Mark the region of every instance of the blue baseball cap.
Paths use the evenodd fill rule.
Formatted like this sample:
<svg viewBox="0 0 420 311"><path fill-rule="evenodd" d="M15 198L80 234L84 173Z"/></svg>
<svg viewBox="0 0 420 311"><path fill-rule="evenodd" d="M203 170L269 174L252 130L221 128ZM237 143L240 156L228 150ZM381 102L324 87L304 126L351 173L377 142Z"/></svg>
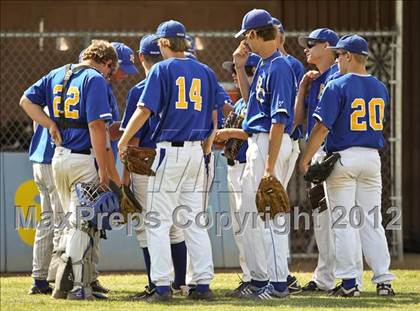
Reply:
<svg viewBox="0 0 420 311"><path fill-rule="evenodd" d="M186 58L188 58L194 60L198 60L196 56L192 53L187 51L184 52Z"/></svg>
<svg viewBox="0 0 420 311"><path fill-rule="evenodd" d="M147 35L143 36L140 42L138 53L140 53L146 55L160 55L161 53L158 45L156 40L156 36L154 35Z"/></svg>
<svg viewBox="0 0 420 311"><path fill-rule="evenodd" d="M342 37L340 39L335 46L328 47L335 50L340 49L353 53L368 56L368 44L366 40L362 37L358 35L354 34L350 34Z"/></svg>
<svg viewBox="0 0 420 311"><path fill-rule="evenodd" d="M133 75L138 73L138 71L134 64L134 60L135 58L133 50L131 48L124 44L119 42L111 42L112 47L113 46L117 53L119 65L119 68L125 73L129 75Z"/></svg>
<svg viewBox="0 0 420 311"><path fill-rule="evenodd" d="M328 42L330 46L332 46L336 45L339 39L339 37L333 30L326 28L320 28L311 32L308 37L302 36L298 38L299 45L305 48L307 48L308 39L309 40L313 40L321 42Z"/></svg>
<svg viewBox="0 0 420 311"><path fill-rule="evenodd" d="M273 18L273 24L274 26L278 26L279 31L280 33L284 33L285 31L283 25L280 21L280 20L274 17Z"/></svg>
<svg viewBox="0 0 420 311"><path fill-rule="evenodd" d="M245 65L247 67L257 67L258 64L261 58L260 56L254 53L249 53L249 55L247 61ZM233 71L234 63L231 61L226 61L222 63L222 67L226 70L232 73Z"/></svg>
<svg viewBox="0 0 420 311"><path fill-rule="evenodd" d="M260 9L253 9L246 14L243 19L242 24L241 30L237 33L235 34L235 38L237 38L244 34L248 30L260 28L269 26L273 26L273 21L271 16L266 10Z"/></svg>
<svg viewBox="0 0 420 311"><path fill-rule="evenodd" d="M196 51L195 40L192 36L188 35L186 35L185 38L189 44L187 50L187 52L191 53L195 53Z"/></svg>
<svg viewBox="0 0 420 311"><path fill-rule="evenodd" d="M185 38L186 34L186 30L184 25L177 21L173 20L169 20L169 21L164 22L159 25L156 32L156 37L159 38L174 38L176 37L181 38Z"/></svg>

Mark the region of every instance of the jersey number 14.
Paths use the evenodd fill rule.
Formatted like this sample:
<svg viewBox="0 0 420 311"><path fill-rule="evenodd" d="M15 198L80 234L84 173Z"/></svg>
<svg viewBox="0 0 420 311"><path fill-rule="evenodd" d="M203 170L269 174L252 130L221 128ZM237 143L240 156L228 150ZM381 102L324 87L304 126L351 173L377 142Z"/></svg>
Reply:
<svg viewBox="0 0 420 311"><path fill-rule="evenodd" d="M367 129L366 113L368 109L369 118L368 122L371 129L376 131L383 130L383 124L385 103L382 98L371 98L366 108L366 101L362 98L357 98L351 103L351 108L355 110L351 114L351 118L350 123L351 131L366 131Z"/></svg>
<svg viewBox="0 0 420 311"><path fill-rule="evenodd" d="M202 107L201 84L201 80L197 78L193 78L189 92L189 100L194 103L194 109L198 111L202 111ZM176 81L176 85L178 86L178 99L175 104L177 109L188 109L188 103L186 99L186 85L184 76L179 76Z"/></svg>

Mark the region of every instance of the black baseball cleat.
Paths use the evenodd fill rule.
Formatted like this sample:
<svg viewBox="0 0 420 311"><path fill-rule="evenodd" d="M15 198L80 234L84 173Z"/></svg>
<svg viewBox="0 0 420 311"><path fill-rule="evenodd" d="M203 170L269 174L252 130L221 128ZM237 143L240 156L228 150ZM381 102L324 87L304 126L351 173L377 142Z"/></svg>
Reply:
<svg viewBox="0 0 420 311"><path fill-rule="evenodd" d="M393 289L392 288L391 284L387 283L381 283L377 284L377 295L380 296L395 296L395 293Z"/></svg>
<svg viewBox="0 0 420 311"><path fill-rule="evenodd" d="M209 289L203 292L197 291L196 289L191 291L187 297L188 299L197 300L213 300L215 297L212 291Z"/></svg>
<svg viewBox="0 0 420 311"><path fill-rule="evenodd" d="M172 300L172 292L170 291L168 291L162 294L158 294L157 291L154 291L153 294L152 294L145 299L148 303L152 303L167 302Z"/></svg>
<svg viewBox="0 0 420 311"><path fill-rule="evenodd" d="M302 288L299 283L296 277L291 275L288 275L287 280L287 282L289 294L296 294L302 292Z"/></svg>
<svg viewBox="0 0 420 311"><path fill-rule="evenodd" d="M151 286L146 286L144 291L137 293L134 295L130 297L130 299L137 300L145 300L149 297L153 295L155 293L156 289L155 287L151 288L149 287Z"/></svg>
<svg viewBox="0 0 420 311"><path fill-rule="evenodd" d="M242 291L246 290L250 285L252 283L248 282L245 282L241 281L238 287L233 290L229 291L225 294L225 297L237 297L241 296Z"/></svg>
<svg viewBox="0 0 420 311"><path fill-rule="evenodd" d="M330 296L341 297L359 297L361 296L361 292L359 290L357 285L349 289L345 289L343 286L343 283L341 283L332 290L329 293Z"/></svg>
<svg viewBox="0 0 420 311"><path fill-rule="evenodd" d="M95 281L91 283L92 292L101 293L102 293L106 294L110 292L110 289L109 289L105 287L100 284L99 280L95 280Z"/></svg>
<svg viewBox="0 0 420 311"><path fill-rule="evenodd" d="M48 295L53 293L53 288L48 285L45 287L39 287L35 285L33 285L28 292L29 295L44 294Z"/></svg>
<svg viewBox="0 0 420 311"><path fill-rule="evenodd" d="M307 283L307 284L302 287L302 291L307 292L320 292L325 290L320 289L317 285L315 281L312 280Z"/></svg>

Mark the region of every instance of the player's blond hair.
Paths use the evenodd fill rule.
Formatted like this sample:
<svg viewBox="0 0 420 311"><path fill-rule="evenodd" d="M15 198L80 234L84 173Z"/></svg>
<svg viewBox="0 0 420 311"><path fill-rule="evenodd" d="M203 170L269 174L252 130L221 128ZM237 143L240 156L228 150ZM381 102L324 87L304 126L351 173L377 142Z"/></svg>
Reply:
<svg viewBox="0 0 420 311"><path fill-rule="evenodd" d="M174 52L182 52L186 51L188 45L187 44L187 40L186 42L185 38L162 38L158 39L158 46L161 47L167 47L173 51Z"/></svg>
<svg viewBox="0 0 420 311"><path fill-rule="evenodd" d="M365 65L367 64L368 56L360 54L353 54L355 53L352 54L356 62L360 63L361 64Z"/></svg>
<svg viewBox="0 0 420 311"><path fill-rule="evenodd" d="M82 61L88 60L92 60L99 64L106 64L110 59L115 67L118 63L118 57L116 52L112 45L108 41L102 40L92 40L92 42L86 49L83 53Z"/></svg>

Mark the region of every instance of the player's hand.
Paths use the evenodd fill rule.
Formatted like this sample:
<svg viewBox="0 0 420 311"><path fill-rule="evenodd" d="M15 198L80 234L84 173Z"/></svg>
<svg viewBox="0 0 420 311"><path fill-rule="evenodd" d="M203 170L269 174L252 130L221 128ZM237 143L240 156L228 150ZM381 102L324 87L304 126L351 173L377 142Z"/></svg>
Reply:
<svg viewBox="0 0 420 311"><path fill-rule="evenodd" d="M106 170L101 170L100 168L98 172L99 176L99 181L100 185L107 186L109 186L109 182L110 180L108 174Z"/></svg>
<svg viewBox="0 0 420 311"><path fill-rule="evenodd" d="M274 176L273 171L270 170L266 168L264 171L263 179L264 178L265 178L269 177Z"/></svg>
<svg viewBox="0 0 420 311"><path fill-rule="evenodd" d="M124 142L121 139L118 144L118 151L120 160L122 160L123 152L124 149L126 148L128 144Z"/></svg>
<svg viewBox="0 0 420 311"><path fill-rule="evenodd" d="M50 127L49 129L49 133L56 146L61 146L62 142L62 140L60 132L56 124L57 123L53 123Z"/></svg>
<svg viewBox="0 0 420 311"><path fill-rule="evenodd" d="M299 162L299 170L302 174L306 174L307 170L308 172L309 163L308 163L302 159Z"/></svg>
<svg viewBox="0 0 420 311"><path fill-rule="evenodd" d="M242 40L237 48L233 53L233 61L236 68L240 68L244 67L248 58L249 54L251 51L245 40Z"/></svg>
<svg viewBox="0 0 420 311"><path fill-rule="evenodd" d="M320 76L320 72L315 70L310 70L304 75L300 83L300 87L304 89L306 91L313 80Z"/></svg>
<svg viewBox="0 0 420 311"><path fill-rule="evenodd" d="M216 131L215 142L218 143L224 142L230 138L230 133L229 129L220 129Z"/></svg>

